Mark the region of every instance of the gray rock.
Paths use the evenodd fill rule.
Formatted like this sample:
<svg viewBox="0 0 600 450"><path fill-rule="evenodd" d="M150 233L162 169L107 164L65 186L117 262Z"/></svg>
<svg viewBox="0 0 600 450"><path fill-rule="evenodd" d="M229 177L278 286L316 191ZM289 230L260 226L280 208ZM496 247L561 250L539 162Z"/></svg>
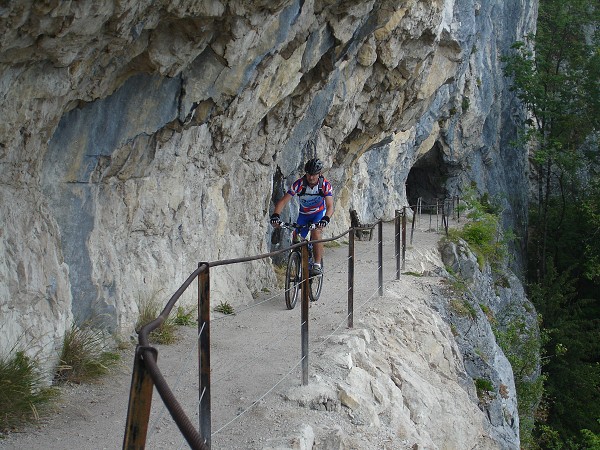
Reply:
<svg viewBox="0 0 600 450"><path fill-rule="evenodd" d="M395 210L420 198L459 194L472 183L493 196L505 193L503 222L520 234L526 225L527 169L526 150L512 147L521 110L503 75L499 57L518 39L535 29L536 1L466 0L383 2L258 1L208 2L159 0L152 2L37 2L23 0L7 3L0 16L0 87L2 120L0 124L0 308L1 350L8 350L20 341L27 341L30 354L42 355L52 365L71 321L98 320L115 332L130 335L143 299L157 299L162 305L201 262L266 253L271 250L271 231L267 220L279 190L301 174L307 140L314 140L336 192L336 212L330 232L345 232L351 221L343 212L355 209L364 223L392 217ZM275 276L268 262L216 267L211 282L212 300L242 304L252 301L252 293L275 285ZM498 305L514 305L517 299L502 289ZM484 329L473 328L473 339L487 336ZM503 383L509 372L489 374ZM503 417L499 410L489 410L495 421ZM471 277L477 277L477 268L470 262ZM181 301L194 304L192 293ZM473 370L485 370L473 361Z"/></svg>

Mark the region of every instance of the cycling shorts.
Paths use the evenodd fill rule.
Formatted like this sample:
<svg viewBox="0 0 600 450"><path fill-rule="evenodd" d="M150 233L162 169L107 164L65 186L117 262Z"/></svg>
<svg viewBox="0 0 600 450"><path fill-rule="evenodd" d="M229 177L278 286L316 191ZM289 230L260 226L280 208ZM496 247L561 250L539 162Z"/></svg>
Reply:
<svg viewBox="0 0 600 450"><path fill-rule="evenodd" d="M301 226L306 225L312 223L317 224L325 215L326 210L323 210L316 213L306 215L304 214L299 214L297 220L297 224ZM308 232L308 228L303 228L300 233L302 237L306 238Z"/></svg>

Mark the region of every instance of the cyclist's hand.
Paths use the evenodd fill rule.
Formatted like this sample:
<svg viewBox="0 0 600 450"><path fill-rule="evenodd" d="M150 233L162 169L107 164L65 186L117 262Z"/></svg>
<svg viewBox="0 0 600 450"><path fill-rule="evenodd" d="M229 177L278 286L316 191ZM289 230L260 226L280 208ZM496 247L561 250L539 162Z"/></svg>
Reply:
<svg viewBox="0 0 600 450"><path fill-rule="evenodd" d="M319 222L317 225L320 228L324 228L329 224L330 220L330 219L326 214Z"/></svg>
<svg viewBox="0 0 600 450"><path fill-rule="evenodd" d="M275 213L270 216L270 222L273 227L278 228L279 228L281 223L280 216L279 214Z"/></svg>

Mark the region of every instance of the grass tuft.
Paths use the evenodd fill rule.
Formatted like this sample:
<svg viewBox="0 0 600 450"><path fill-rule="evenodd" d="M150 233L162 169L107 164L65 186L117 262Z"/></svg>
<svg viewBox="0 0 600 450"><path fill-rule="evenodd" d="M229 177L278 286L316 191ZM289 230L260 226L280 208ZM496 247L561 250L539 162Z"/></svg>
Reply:
<svg viewBox="0 0 600 450"><path fill-rule="evenodd" d="M159 316L164 306L158 302L158 292L150 298L140 299L138 302L139 316L135 326L136 332L140 332L141 328L153 321ZM158 344L171 344L177 341L177 337L175 331L177 326L175 317L169 314L169 317L156 329L151 332L149 336L150 342Z"/></svg>
<svg viewBox="0 0 600 450"><path fill-rule="evenodd" d="M493 396L494 390L494 386L491 380L483 378L478 378L474 380L477 393L479 399L483 401L489 401Z"/></svg>
<svg viewBox="0 0 600 450"><path fill-rule="evenodd" d="M231 315L235 314L235 312L233 306L227 302L225 302L221 301L214 309L215 312L219 312L227 315Z"/></svg>
<svg viewBox="0 0 600 450"><path fill-rule="evenodd" d="M422 277L425 276L421 273L416 272L412 271L408 271L401 274L406 275L417 277Z"/></svg>
<svg viewBox="0 0 600 450"><path fill-rule="evenodd" d="M54 380L57 384L68 382L79 383L92 380L106 374L109 370L120 358L118 354L108 350L108 336L104 330L92 327L88 322L79 327L75 324L65 333L59 366L56 368Z"/></svg>
<svg viewBox="0 0 600 450"><path fill-rule="evenodd" d="M29 357L22 351L12 351L6 356L0 356L0 432L8 431L28 422L38 420L41 410L49 407L51 402L58 394L56 389L47 386L36 362Z"/></svg>
<svg viewBox="0 0 600 450"><path fill-rule="evenodd" d="M178 306L175 318L174 319L175 324L181 326L192 326L196 325L197 321L196 319L197 315L197 307L195 306L186 309L182 306Z"/></svg>
<svg viewBox="0 0 600 450"><path fill-rule="evenodd" d="M450 305L453 311L458 315L462 317L466 317L472 320L476 320L477 316L477 312L473 306L464 298L452 298L450 301Z"/></svg>

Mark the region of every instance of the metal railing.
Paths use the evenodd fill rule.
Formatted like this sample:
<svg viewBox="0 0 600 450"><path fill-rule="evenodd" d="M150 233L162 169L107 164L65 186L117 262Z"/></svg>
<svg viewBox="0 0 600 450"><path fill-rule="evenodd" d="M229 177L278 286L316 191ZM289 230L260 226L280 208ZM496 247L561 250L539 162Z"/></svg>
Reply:
<svg viewBox="0 0 600 450"><path fill-rule="evenodd" d="M307 242L302 242L286 248L264 254L241 258L199 263L197 268L174 293L158 317L140 329L135 354L123 445L123 449L145 449L154 386L190 448L208 450L211 446L210 343L210 268L220 266L253 261L272 257L302 246L301 325L302 370L302 385L308 385L308 310L309 304L308 259ZM197 278L198 285L198 325L199 403L199 432L192 424L167 383L157 364L158 350L149 343L150 333L160 327L167 319L173 308L182 295ZM395 222L395 246L396 280L400 279L401 270L405 269L406 249L407 206L401 210L396 210L394 219L387 221L380 220L375 223L351 228L337 236L312 242L324 243L337 240L348 235L348 304L347 327L353 329L354 307L354 295L355 231L372 230L377 226L378 234L378 268L379 296L383 296L383 222ZM436 214L442 213L442 222L447 233L449 211L456 211L453 198L451 207L444 201L435 205ZM411 245L413 237L416 217L420 217L424 208L433 208L433 205L424 205L420 202L412 208Z"/></svg>

